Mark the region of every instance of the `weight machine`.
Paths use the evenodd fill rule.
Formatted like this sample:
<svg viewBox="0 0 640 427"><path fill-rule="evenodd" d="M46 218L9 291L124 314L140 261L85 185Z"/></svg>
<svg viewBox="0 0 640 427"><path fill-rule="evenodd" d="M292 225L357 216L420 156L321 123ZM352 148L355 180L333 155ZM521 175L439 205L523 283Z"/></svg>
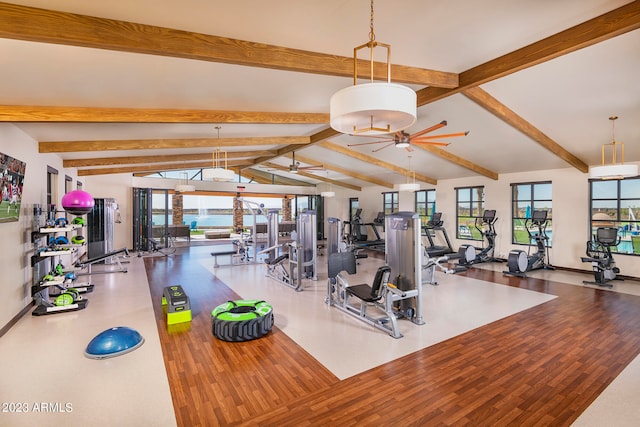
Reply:
<svg viewBox="0 0 640 427"><path fill-rule="evenodd" d="M243 232L240 233L240 238L232 241L233 249L214 251L210 253L214 258L214 268L221 267L217 260L219 256L231 255L231 262L228 266L253 264L257 263L257 247L258 243L257 228L257 215L263 215L267 220L267 246L275 246L274 240L269 240L271 235L269 228L270 213L264 210L264 205L242 198L238 198L249 210L252 215L252 231L250 235ZM277 244L277 210L271 210L276 212L275 241ZM265 243L264 238L261 243Z"/></svg>
<svg viewBox="0 0 640 427"><path fill-rule="evenodd" d="M617 276L620 272L619 268L615 266L615 262L611 252L611 248L616 247L620 242L620 238L618 235L618 229L614 227L601 227L596 230L596 234L593 239L587 242L586 247L586 253L587 257L581 257L581 262L591 262L595 281L583 281L584 284L591 284L599 286L611 288L613 284L607 283L612 280L625 280Z"/></svg>
<svg viewBox="0 0 640 427"><path fill-rule="evenodd" d="M291 287L298 291L302 291L302 278L317 280L317 255L316 251L317 241L317 230L316 215L314 211L305 211L298 214L297 223L297 231L292 242L280 244L277 241L278 230L277 215L277 209L269 213L270 217L268 224L268 240L272 245L257 253L269 255L264 260L267 267L267 276L286 286ZM276 221L272 220L275 215Z"/></svg>
<svg viewBox="0 0 640 427"><path fill-rule="evenodd" d="M453 260L457 260L461 258L460 253L450 253L452 254L447 254L437 257L427 257L423 262L421 267L423 271L422 278L422 284L427 284L436 286L440 284L436 280L435 276L437 268L445 274L455 274L467 271L466 266L457 265L453 268L450 268L442 264ZM471 248L467 249L471 251Z"/></svg>
<svg viewBox="0 0 640 427"><path fill-rule="evenodd" d="M327 255L331 255L332 253L345 252L347 248L346 243L342 240L343 232L343 227L342 222L340 219L333 217L327 217Z"/></svg>
<svg viewBox="0 0 640 427"><path fill-rule="evenodd" d="M508 271L503 271L503 273L520 277L526 277L526 272L539 269L556 270L550 263L548 248L548 242L549 238L546 232L546 227L548 223L547 214L549 213L545 210L534 210L531 219L527 218L525 221L525 228L529 237L529 241L535 241L538 250L532 255L530 255L524 251L520 250L514 250L510 251L507 262Z"/></svg>
<svg viewBox="0 0 640 427"><path fill-rule="evenodd" d="M328 257L328 275L326 303L376 328L384 331L395 338L403 337L398 328L397 319L406 318L418 325L423 325L421 283L422 270L421 265L420 220L417 214L410 212L397 212L386 217L387 238L386 242L387 264L377 269L372 285L366 284L350 285L347 279L342 273L354 274L356 270L356 256L352 251L330 253ZM369 312L369 308L378 310L383 315L376 317Z"/></svg>

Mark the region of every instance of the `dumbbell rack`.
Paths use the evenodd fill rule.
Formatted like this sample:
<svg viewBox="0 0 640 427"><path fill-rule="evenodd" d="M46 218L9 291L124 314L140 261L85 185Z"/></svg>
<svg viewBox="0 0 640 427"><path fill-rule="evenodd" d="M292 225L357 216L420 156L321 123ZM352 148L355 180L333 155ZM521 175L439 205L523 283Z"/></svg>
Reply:
<svg viewBox="0 0 640 427"><path fill-rule="evenodd" d="M31 264L33 271L32 294L36 307L31 315L37 316L85 309L88 303L87 299L79 299L68 305L58 306L51 302L50 288L54 287L64 291L66 281L65 276L59 277L54 276L54 280L43 280L46 275L55 270L57 263L63 255L69 256L77 253L79 247L85 244L64 244L52 246L48 243L50 238L62 233L66 234L83 227L82 225L65 223L56 227L56 214L55 205L51 205L47 215L46 226L42 226L43 211L39 205L34 205L33 229L31 233L31 239L34 246L34 253L31 257ZM86 283L73 287L77 293L87 293L93 291L93 285Z"/></svg>

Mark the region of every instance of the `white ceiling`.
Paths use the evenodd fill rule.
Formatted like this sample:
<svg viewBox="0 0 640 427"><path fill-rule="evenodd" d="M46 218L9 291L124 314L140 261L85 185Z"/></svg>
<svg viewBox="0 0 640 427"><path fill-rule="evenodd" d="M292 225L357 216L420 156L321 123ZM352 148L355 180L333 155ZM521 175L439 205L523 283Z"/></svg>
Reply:
<svg viewBox="0 0 640 427"><path fill-rule="evenodd" d="M352 79L140 54L6 39L0 39L0 105L155 108L328 113L331 94L352 84ZM600 162L600 145L611 140L610 115L617 115L616 140L625 142L625 161L640 161L640 30L636 30L484 84L483 89L590 166ZM392 63L459 73L629 3L629 0L465 0L376 0L375 5L375 39L392 45ZM369 40L369 0L239 0L234 2L213 0L112 0L103 3L83 0L29 0L10 3L171 28L350 57L354 47ZM442 133L471 131L467 137L454 139L446 150L496 173L562 168L571 166L460 93L418 108L418 122L407 131L413 133L446 119L449 123ZM215 137L215 124L156 124L22 123L17 125L38 141ZM311 136L328 125L221 124L220 137ZM405 176L314 146L299 151L300 155L396 183L405 182ZM471 176L477 174L419 149L411 153L412 170L437 179ZM62 153L62 159L200 152L210 152L208 148ZM370 145L352 148L408 169L407 152L390 147L374 154ZM318 174L362 186L368 184L332 171ZM329 140L342 146L362 140L344 134ZM274 148L265 146L239 148L245 150ZM273 161L286 166L291 160L279 159Z"/></svg>

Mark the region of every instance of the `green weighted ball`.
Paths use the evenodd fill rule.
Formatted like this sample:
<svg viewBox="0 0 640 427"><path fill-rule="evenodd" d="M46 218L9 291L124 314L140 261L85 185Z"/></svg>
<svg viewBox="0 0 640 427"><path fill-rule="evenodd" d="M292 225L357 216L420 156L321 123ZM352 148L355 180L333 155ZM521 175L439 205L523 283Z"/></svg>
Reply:
<svg viewBox="0 0 640 427"><path fill-rule="evenodd" d="M57 275L63 275L64 273L64 266L61 264L57 264L54 269L54 273Z"/></svg>
<svg viewBox="0 0 640 427"><path fill-rule="evenodd" d="M73 304L75 300L74 298L74 294L73 294L69 292L65 292L56 297L55 301L55 305L58 306L67 306Z"/></svg>
<svg viewBox="0 0 640 427"><path fill-rule="evenodd" d="M85 242L85 238L82 236L78 235L71 237L71 242L74 244L82 244Z"/></svg>

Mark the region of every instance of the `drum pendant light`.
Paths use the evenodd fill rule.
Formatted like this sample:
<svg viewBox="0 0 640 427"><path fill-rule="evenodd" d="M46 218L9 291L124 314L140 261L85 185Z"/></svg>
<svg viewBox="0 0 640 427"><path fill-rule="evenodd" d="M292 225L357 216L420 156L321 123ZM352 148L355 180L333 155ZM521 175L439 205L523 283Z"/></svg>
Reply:
<svg viewBox="0 0 640 427"><path fill-rule="evenodd" d="M343 89L335 93L330 99L330 126L341 133L350 134L373 135L393 133L403 130L415 123L417 112L416 101L416 93L408 87L402 85L391 83L391 68L390 61L391 45L376 42L373 23L374 17L373 0L371 0L371 11L369 41L362 45L354 48L354 85ZM387 83L374 82L374 51L376 47L386 48L387 52L386 69ZM370 83L362 84L357 84L358 72L358 50L369 48Z"/></svg>

